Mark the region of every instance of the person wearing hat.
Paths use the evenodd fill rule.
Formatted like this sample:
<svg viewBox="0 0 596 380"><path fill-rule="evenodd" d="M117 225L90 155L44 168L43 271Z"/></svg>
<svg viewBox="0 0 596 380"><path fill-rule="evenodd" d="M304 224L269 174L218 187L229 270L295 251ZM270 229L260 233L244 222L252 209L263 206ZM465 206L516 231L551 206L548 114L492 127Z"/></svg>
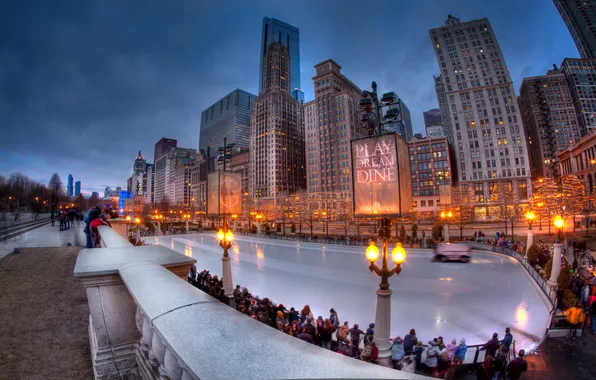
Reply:
<svg viewBox="0 0 596 380"><path fill-rule="evenodd" d="M403 342L400 336L397 336L393 341L391 348L392 356L393 367L399 370L400 368L399 362L404 358L405 354L404 345L403 347Z"/></svg>

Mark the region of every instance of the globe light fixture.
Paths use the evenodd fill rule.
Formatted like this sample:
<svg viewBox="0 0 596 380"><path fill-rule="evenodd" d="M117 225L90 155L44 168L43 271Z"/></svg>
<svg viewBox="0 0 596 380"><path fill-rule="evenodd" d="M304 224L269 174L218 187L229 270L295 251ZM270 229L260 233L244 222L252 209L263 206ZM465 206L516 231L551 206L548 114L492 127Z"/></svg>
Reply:
<svg viewBox="0 0 596 380"><path fill-rule="evenodd" d="M378 259L379 255L379 250L374 241L371 241L369 245L366 250L366 256L369 261L369 262L373 263Z"/></svg>
<svg viewBox="0 0 596 380"><path fill-rule="evenodd" d="M217 238L220 242L224 240L225 239L225 235L222 229L219 229L218 233L217 234Z"/></svg>
<svg viewBox="0 0 596 380"><path fill-rule="evenodd" d="M397 264L402 264L405 260L406 256L406 252L402 246L401 243L397 243L392 252L392 257L393 261Z"/></svg>

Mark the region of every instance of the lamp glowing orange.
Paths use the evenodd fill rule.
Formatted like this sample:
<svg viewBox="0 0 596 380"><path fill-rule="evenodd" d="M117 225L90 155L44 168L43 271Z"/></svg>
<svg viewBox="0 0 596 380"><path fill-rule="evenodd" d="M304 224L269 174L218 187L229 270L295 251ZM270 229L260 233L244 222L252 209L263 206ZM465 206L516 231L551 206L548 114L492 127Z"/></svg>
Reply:
<svg viewBox="0 0 596 380"><path fill-rule="evenodd" d="M371 241L369 246L367 247L366 252L366 256L368 260L372 263L376 261L378 259L379 255L379 250L374 241Z"/></svg>
<svg viewBox="0 0 596 380"><path fill-rule="evenodd" d="M229 243L233 241L234 236L232 231L230 230L228 230L225 235L225 241Z"/></svg>
<svg viewBox="0 0 596 380"><path fill-rule="evenodd" d="M126 221L130 222L131 218L130 216L126 216Z"/></svg>
<svg viewBox="0 0 596 380"><path fill-rule="evenodd" d="M554 223L555 227L559 228L559 229L563 228L564 225L564 221L560 215L557 215L554 219Z"/></svg>
<svg viewBox="0 0 596 380"><path fill-rule="evenodd" d="M225 236L223 230L221 229L220 228L217 234L217 239L220 241L224 240Z"/></svg>
<svg viewBox="0 0 596 380"><path fill-rule="evenodd" d="M404 262L406 257L406 252L402 246L401 243L397 243L395 247L392 252L392 257L393 261L397 264L400 264Z"/></svg>

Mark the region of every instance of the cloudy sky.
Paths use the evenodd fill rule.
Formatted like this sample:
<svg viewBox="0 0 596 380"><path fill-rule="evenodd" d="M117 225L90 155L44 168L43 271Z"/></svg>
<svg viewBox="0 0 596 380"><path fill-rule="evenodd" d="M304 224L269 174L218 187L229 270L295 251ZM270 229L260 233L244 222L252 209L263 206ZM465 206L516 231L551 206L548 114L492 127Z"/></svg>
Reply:
<svg viewBox="0 0 596 380"><path fill-rule="evenodd" d="M423 132L422 112L437 106L432 76L439 72L427 30L443 25L449 13L465 21L487 16L494 29L518 92L522 77L544 74L554 63L559 65L565 57L579 57L576 48L551 0L455 0L377 1L372 7L366 2L349 0L309 1L153 0L139 1L117 0L7 0L0 5L0 175L19 171L45 183L55 171L65 180L69 173L82 182L84 192L102 191L105 186L125 186L138 150L152 163L154 143L162 137L177 138L180 146L197 148L201 111L235 88L257 93L261 26L263 16L276 18L300 28L302 86L307 101L313 99L313 65L331 57L341 65L345 75L363 89L376 79L381 91L395 90L410 108L415 132Z"/></svg>

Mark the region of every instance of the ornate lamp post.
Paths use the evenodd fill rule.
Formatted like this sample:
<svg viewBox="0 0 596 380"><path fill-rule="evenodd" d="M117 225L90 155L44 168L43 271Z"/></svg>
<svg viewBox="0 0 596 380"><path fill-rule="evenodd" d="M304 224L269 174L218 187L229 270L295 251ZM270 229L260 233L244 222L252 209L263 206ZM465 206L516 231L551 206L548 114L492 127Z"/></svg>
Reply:
<svg viewBox="0 0 596 380"><path fill-rule="evenodd" d="M137 217L136 216L134 221L136 225L136 240L137 244L139 243L141 239L140 238L140 225L141 219Z"/></svg>
<svg viewBox="0 0 596 380"><path fill-rule="evenodd" d="M228 302L233 302L233 285L230 261L228 250L232 245L233 240L234 236L232 231L228 229L225 215L223 218L223 229L219 229L217 236L220 245L223 249L222 265L223 279L223 288L230 301Z"/></svg>
<svg viewBox="0 0 596 380"><path fill-rule="evenodd" d="M236 232L236 223L239 217L238 214L233 214L232 216L231 214L231 218L233 222L233 232Z"/></svg>
<svg viewBox="0 0 596 380"><path fill-rule="evenodd" d="M392 292L389 288L388 278L401 272L401 264L405 258L405 251L399 243L393 251L393 260L397 265L392 269L388 269L388 246L391 235L391 218L399 218L409 211L411 204L411 188L402 185L410 178L409 162L406 166L400 160L408 157L407 143L400 137L386 129L385 125L401 122L401 103L394 92L388 92L378 97L376 81L371 83L372 91L363 91L359 105L361 114L359 134L363 138L351 140L352 158L353 193L354 217L378 219L380 226L378 235L381 240L382 267L378 267L375 263L379 256L379 250L373 241L365 252L370 264L369 269L381 277L381 283L376 292L377 298L374 335L373 339L379 350L378 362L385 366L391 366L391 354L390 329L391 317L390 308ZM367 170L367 166L370 160L380 163L374 172ZM383 108L387 108L386 114L382 113Z"/></svg>
<svg viewBox="0 0 596 380"><path fill-rule="evenodd" d="M186 234L190 233L189 232L189 224L190 214L184 214L183 216L185 220L186 224Z"/></svg>
<svg viewBox="0 0 596 380"><path fill-rule="evenodd" d="M375 319L374 341L379 351L379 363L385 366L391 366L390 316L391 318L390 301L392 291L389 287L388 278L401 272L401 265L404 261L406 257L406 253L400 242L398 242L392 252L392 258L396 265L393 269L388 269L388 242L391 234L389 219L382 219L379 233L382 243L381 251L382 257L382 266L379 268L376 263L379 256L379 250L373 240L366 251L366 256L370 263L369 270L381 277L381 282L377 291L377 303Z"/></svg>
<svg viewBox="0 0 596 380"><path fill-rule="evenodd" d="M449 223L453 216L453 213L450 211L444 212L446 211L442 211L440 215L440 218L445 221L444 236L444 240L447 242L451 241L450 240L450 234Z"/></svg>
<svg viewBox="0 0 596 380"><path fill-rule="evenodd" d="M530 210L526 212L525 217L528 223L528 230L527 237L526 252L533 243L533 237L532 224L535 218L535 213L531 210Z"/></svg>
<svg viewBox="0 0 596 380"><path fill-rule="evenodd" d="M561 251L562 246L561 242L562 238L562 230L565 223L563 219L560 215L556 215L554 219L553 223L557 229L556 239L555 239L553 256L552 261L553 261L550 279L546 282L553 287L556 287L557 285L561 267Z"/></svg>

